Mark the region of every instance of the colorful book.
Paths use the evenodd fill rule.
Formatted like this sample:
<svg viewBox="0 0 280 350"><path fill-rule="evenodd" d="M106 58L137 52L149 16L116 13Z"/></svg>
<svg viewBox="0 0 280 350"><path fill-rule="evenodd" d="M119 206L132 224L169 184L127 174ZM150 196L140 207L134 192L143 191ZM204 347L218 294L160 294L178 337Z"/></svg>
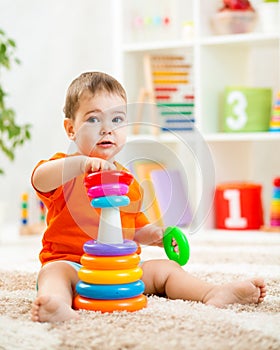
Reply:
<svg viewBox="0 0 280 350"><path fill-rule="evenodd" d="M183 226L187 226L191 224L192 218L192 213L188 195L185 188L181 174L179 170L172 170L163 169L152 171L151 176L155 192L159 205L162 217L163 222L165 227L170 225Z"/></svg>
<svg viewBox="0 0 280 350"><path fill-rule="evenodd" d="M151 177L151 173L156 170L160 170L164 169L164 166L158 163L150 161L135 161L132 166L132 171L135 175L137 180L143 188L144 192L143 205L142 209L145 213L151 223L161 226L163 226L163 222L161 213L158 201L156 197L154 188Z"/></svg>

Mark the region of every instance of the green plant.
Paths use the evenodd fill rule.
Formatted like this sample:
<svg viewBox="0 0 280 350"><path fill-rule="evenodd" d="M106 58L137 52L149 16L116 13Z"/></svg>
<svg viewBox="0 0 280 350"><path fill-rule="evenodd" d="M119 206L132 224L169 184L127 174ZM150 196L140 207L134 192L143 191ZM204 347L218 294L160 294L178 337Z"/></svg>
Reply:
<svg viewBox="0 0 280 350"><path fill-rule="evenodd" d="M17 124L15 119L16 115L14 109L6 107L6 98L7 94L3 88L1 80L0 81L0 152L2 151L6 157L12 161L15 157L15 152L18 146L23 145L25 141L29 140L31 136L30 131L31 125L27 124L21 125ZM10 70L11 68L12 62L19 64L20 62L15 55L16 45L15 41L8 37L7 36L4 31L0 29L0 74L2 69ZM0 174L4 174L4 170L0 166Z"/></svg>
<svg viewBox="0 0 280 350"><path fill-rule="evenodd" d="M278 0L264 0L265 4L266 3L278 2Z"/></svg>

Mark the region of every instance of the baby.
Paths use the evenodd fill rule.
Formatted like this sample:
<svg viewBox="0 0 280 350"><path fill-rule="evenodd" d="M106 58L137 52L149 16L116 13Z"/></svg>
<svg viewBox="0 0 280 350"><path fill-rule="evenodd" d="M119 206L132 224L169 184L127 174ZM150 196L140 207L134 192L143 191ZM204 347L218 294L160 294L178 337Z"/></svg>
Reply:
<svg viewBox="0 0 280 350"><path fill-rule="evenodd" d="M98 211L91 207L83 183L84 176L90 172L125 169L115 161L115 157L126 143L127 105L126 93L120 83L107 74L98 72L88 72L81 75L72 82L68 89L64 110L65 114L64 127L69 139L77 145L77 153L71 154L57 153L49 159L39 162L32 173L32 183L37 193L48 209L47 226L42 241L43 246L39 256L42 266L38 276L38 293L32 307L32 320L42 322L55 322L78 318L78 313L71 307L75 294L75 286L79 279L77 272L81 266L80 259L83 254L83 244L88 240L97 237L99 221ZM261 303L266 295L266 287L262 278L256 278L219 285L208 283L191 275L172 260L146 260L141 266L143 270L142 279L145 285L145 293L165 296L171 299L179 299L197 301L210 305L221 307L234 303ZM163 229L149 223L145 215L141 211L143 190L135 180L129 188L128 196L131 202L127 207L123 207L120 212L124 238L133 240L139 244L162 246Z"/></svg>

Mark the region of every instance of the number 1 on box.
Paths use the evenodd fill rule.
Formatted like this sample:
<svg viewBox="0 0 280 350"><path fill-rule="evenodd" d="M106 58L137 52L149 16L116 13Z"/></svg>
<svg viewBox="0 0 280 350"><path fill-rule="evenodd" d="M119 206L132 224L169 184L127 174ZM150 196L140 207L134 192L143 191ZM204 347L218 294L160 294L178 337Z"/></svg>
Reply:
<svg viewBox="0 0 280 350"><path fill-rule="evenodd" d="M240 191L235 189L224 190L224 197L227 201L228 199L229 213L229 217L225 219L225 226L228 228L246 228L247 224L247 219L243 217L241 217L241 206L240 195Z"/></svg>

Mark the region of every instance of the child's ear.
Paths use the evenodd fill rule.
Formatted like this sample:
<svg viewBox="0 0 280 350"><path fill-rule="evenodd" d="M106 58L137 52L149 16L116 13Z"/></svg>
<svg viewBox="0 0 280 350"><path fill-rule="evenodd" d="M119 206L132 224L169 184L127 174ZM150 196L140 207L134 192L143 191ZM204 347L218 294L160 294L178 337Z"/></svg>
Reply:
<svg viewBox="0 0 280 350"><path fill-rule="evenodd" d="M64 121L64 127L67 134L70 140L75 140L75 132L73 124L73 120L69 118L65 118Z"/></svg>

